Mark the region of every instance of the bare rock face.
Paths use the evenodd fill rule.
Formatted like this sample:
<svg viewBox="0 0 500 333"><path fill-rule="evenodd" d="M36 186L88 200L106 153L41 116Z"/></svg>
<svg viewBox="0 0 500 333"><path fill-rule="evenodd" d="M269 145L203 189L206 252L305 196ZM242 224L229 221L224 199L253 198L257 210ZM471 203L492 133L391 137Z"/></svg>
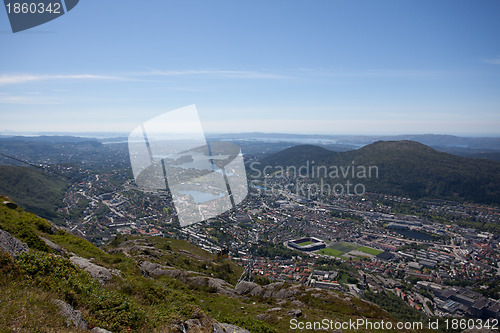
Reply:
<svg viewBox="0 0 500 333"><path fill-rule="evenodd" d="M96 327L94 328L89 332L94 333L112 333L112 332L102 328Z"/></svg>
<svg viewBox="0 0 500 333"><path fill-rule="evenodd" d="M245 281L241 281L234 289L235 293L236 293L239 295L244 295L249 294L255 289L259 287L261 289L263 288L258 285L258 284L251 282Z"/></svg>
<svg viewBox="0 0 500 333"><path fill-rule="evenodd" d="M239 295L260 296L266 298L284 299L293 300L296 295L303 293L301 285L294 285L287 287L281 282L272 283L263 287L256 284L252 282L242 281L235 287L234 292Z"/></svg>
<svg viewBox="0 0 500 333"><path fill-rule="evenodd" d="M170 332L195 333L250 333L250 332L237 326L218 322L203 312L204 311L199 310L192 314L191 318L185 321L181 321L168 328L166 331Z"/></svg>
<svg viewBox="0 0 500 333"><path fill-rule="evenodd" d="M156 277L168 274L167 269L167 267L161 265L156 263L154 263L147 261L139 261L138 263L142 274L145 276L152 277Z"/></svg>
<svg viewBox="0 0 500 333"><path fill-rule="evenodd" d="M278 312L282 310L282 308L278 307L274 308L273 308L266 310L267 313L274 312Z"/></svg>
<svg viewBox="0 0 500 333"><path fill-rule="evenodd" d="M224 332L233 333L250 333L249 331L238 326L230 324L222 323L218 324L224 329Z"/></svg>
<svg viewBox="0 0 500 333"><path fill-rule="evenodd" d="M21 253L29 251L29 247L18 239L14 237L9 233L0 229L0 250L9 254L10 256L15 257Z"/></svg>
<svg viewBox="0 0 500 333"><path fill-rule="evenodd" d="M262 313L264 314L259 314L254 317L258 320L265 321L267 321L270 317L270 315L268 314L266 314Z"/></svg>
<svg viewBox="0 0 500 333"><path fill-rule="evenodd" d="M295 300L290 303L297 307L306 307L306 305L302 302L298 300Z"/></svg>
<svg viewBox="0 0 500 333"><path fill-rule="evenodd" d="M294 309L296 310L291 310L287 312L287 315L291 317L300 318L298 317L302 316L302 311L299 309Z"/></svg>
<svg viewBox="0 0 500 333"><path fill-rule="evenodd" d="M69 327L74 326L81 329L86 330L87 330L87 325L81 314L81 312L77 310L74 310L72 306L65 302L60 300L54 300L53 302L58 305L60 309L61 315L65 317L66 319L67 324Z"/></svg>
<svg viewBox="0 0 500 333"><path fill-rule="evenodd" d="M40 237L41 240L50 248L60 253L62 253L66 252L65 249L49 240L50 239L43 238L45 237Z"/></svg>
<svg viewBox="0 0 500 333"><path fill-rule="evenodd" d="M164 275L167 275L177 279L191 286L205 286L213 289L218 293L229 296L235 296L232 286L222 279L205 276L197 272L192 272L161 265L156 263L152 263L148 261L138 261L143 276L156 277Z"/></svg>
<svg viewBox="0 0 500 333"><path fill-rule="evenodd" d="M258 296L263 294L264 290L259 284L258 286L252 289L249 294L251 296Z"/></svg>
<svg viewBox="0 0 500 333"><path fill-rule="evenodd" d="M93 279L97 280L101 285L103 285L110 281L113 275L120 275L120 272L116 270L108 269L104 267L97 265L93 263L88 259L76 256L71 256L70 260L74 265L85 271L89 273Z"/></svg>

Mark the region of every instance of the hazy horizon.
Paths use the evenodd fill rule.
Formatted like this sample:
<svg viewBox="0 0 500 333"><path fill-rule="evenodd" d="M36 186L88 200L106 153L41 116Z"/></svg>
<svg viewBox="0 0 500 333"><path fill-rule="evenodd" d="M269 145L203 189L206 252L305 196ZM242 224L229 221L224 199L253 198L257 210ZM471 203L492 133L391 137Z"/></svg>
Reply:
<svg viewBox="0 0 500 333"><path fill-rule="evenodd" d="M358 136L365 137L377 137L418 136L447 136L461 138L500 138L500 134L491 134L483 133L475 135L473 134L466 135L439 133L300 133L278 132L205 132L205 136L211 137L222 136L232 136L243 135L247 136L251 134L254 134L258 136L275 135L280 137L287 136L296 136L315 137L313 136L328 137ZM0 130L0 137L19 136L29 137L46 136L62 136L83 137L87 137L91 138L93 134L98 138L128 137L129 133L125 132L114 132L100 131L96 132L90 131L74 132L54 131L56 132L46 131L39 131L39 132Z"/></svg>

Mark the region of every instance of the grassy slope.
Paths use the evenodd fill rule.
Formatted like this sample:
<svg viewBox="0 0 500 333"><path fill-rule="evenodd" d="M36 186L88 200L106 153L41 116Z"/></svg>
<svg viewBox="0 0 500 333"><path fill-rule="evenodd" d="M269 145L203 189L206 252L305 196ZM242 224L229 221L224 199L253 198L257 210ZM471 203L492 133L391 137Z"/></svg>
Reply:
<svg viewBox="0 0 500 333"><path fill-rule="evenodd" d="M8 196L29 211L50 220L59 218L56 211L62 204L62 200L67 184L67 180L62 177L52 175L43 171L25 167L9 166L0 166L0 188L3 194Z"/></svg>

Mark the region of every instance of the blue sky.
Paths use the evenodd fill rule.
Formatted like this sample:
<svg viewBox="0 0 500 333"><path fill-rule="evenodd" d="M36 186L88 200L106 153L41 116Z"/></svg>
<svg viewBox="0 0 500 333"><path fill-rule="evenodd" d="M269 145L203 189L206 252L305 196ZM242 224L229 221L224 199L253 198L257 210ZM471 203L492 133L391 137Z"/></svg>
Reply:
<svg viewBox="0 0 500 333"><path fill-rule="evenodd" d="M151 1L82 0L73 10L59 18L33 29L12 34L5 10L0 9L0 130L27 132L49 131L81 132L102 131L129 132L139 124L164 112L195 103L206 132L273 132L339 134L388 134L425 133L485 136L500 135L500 0L403 1L399 0L249 1L219 0Z"/></svg>

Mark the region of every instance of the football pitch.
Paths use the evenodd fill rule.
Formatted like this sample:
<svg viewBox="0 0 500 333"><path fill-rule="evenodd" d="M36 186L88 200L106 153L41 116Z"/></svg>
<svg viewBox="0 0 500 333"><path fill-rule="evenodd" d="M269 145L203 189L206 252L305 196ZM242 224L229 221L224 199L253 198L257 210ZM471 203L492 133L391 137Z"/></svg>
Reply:
<svg viewBox="0 0 500 333"><path fill-rule="evenodd" d="M318 251L315 253L326 255L333 257L340 257L347 253L352 257L360 259L362 258L366 258L369 256L361 256L360 252L365 253L371 256L376 256L384 251L365 246L361 246L358 244L346 242L338 242L327 245L329 246ZM353 251L353 253L350 252Z"/></svg>

